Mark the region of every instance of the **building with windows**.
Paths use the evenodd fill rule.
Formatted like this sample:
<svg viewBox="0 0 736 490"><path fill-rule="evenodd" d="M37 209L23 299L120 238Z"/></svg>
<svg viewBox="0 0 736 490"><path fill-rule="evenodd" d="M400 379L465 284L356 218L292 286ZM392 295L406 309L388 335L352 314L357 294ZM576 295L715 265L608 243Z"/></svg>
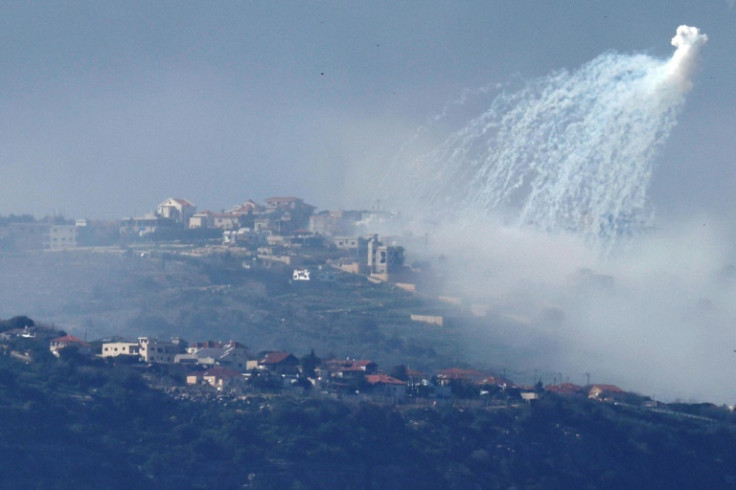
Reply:
<svg viewBox="0 0 736 490"><path fill-rule="evenodd" d="M159 340L154 338L144 337L138 337L139 351L139 355L142 361L153 363L174 363L175 356L183 351L181 342L174 340L168 342Z"/></svg>
<svg viewBox="0 0 736 490"><path fill-rule="evenodd" d="M180 198L169 198L159 204L156 210L156 214L158 217L170 220L182 225L188 226L190 218L196 213L196 206L188 200Z"/></svg>
<svg viewBox="0 0 736 490"><path fill-rule="evenodd" d="M65 250L77 248L77 225L51 225L48 229L48 235L44 240L44 248L48 250Z"/></svg>
<svg viewBox="0 0 736 490"><path fill-rule="evenodd" d="M136 342L124 342L106 342L102 344L101 355L103 358L110 357L115 357L123 355L126 356L139 356L140 352L140 344Z"/></svg>

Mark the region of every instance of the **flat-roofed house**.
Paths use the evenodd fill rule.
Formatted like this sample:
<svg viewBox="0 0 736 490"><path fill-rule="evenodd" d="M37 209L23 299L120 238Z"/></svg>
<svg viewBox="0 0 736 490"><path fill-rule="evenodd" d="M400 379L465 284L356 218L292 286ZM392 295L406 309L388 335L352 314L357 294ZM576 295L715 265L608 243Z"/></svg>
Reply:
<svg viewBox="0 0 736 490"><path fill-rule="evenodd" d="M127 342L121 341L119 342L106 342L102 344L102 348L101 355L104 359L106 357L129 356L139 356L140 352L140 346L138 342Z"/></svg>

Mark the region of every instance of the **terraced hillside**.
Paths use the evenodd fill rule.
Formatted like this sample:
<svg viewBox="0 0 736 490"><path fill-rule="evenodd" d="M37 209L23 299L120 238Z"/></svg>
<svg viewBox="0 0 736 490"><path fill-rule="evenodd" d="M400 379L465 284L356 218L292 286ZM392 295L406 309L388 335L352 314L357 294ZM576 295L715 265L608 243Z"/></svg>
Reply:
<svg viewBox="0 0 736 490"><path fill-rule="evenodd" d="M496 359L510 357L498 327L494 338L493 328L470 319L461 309L385 284L374 284L364 277L331 270L328 279L299 282L291 282L291 269L277 267L244 269L242 259L226 254L208 257L191 257L166 253L76 251L72 252L0 255L0 318L24 314L43 322L55 324L74 334L92 339L115 336L132 337L143 335L163 337L179 336L189 340L236 339L246 344L251 350L284 349L301 354L313 348L322 356L371 357L387 369L396 364L408 364L421 370L467 363L494 365ZM442 327L411 321L410 314L441 314L454 319Z"/></svg>

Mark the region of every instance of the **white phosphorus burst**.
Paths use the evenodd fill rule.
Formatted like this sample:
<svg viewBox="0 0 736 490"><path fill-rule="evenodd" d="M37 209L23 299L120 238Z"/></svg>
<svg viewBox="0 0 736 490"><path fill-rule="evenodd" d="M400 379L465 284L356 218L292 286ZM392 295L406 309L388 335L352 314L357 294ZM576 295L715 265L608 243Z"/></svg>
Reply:
<svg viewBox="0 0 736 490"><path fill-rule="evenodd" d="M664 60L641 54L630 55L605 53L573 72L563 71L526 83L521 90L497 95L488 109L431 151L418 158L412 166L416 202L424 210L453 209L460 213L470 212L501 215L519 226L532 226L548 232L572 232L583 236L590 244L604 253L611 250L618 239L649 225L653 215L647 201L647 193L657 152L670 133L690 85L689 76L694 56L707 39L696 27L680 26L671 43L677 48L670 60Z"/></svg>

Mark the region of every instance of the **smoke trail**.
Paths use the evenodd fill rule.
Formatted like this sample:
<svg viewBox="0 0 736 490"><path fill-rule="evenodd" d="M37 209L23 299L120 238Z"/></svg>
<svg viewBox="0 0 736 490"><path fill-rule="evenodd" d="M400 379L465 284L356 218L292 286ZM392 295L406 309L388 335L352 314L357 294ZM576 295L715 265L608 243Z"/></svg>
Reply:
<svg viewBox="0 0 736 490"><path fill-rule="evenodd" d="M708 38L705 34L700 34L698 28L683 25L678 27L675 37L672 38L671 44L677 48L670 61L667 63L665 71L665 79L678 84L679 91L686 92L691 88L690 75L694 61L701 47L706 43Z"/></svg>
<svg viewBox="0 0 736 490"><path fill-rule="evenodd" d="M657 153L675 125L678 112L691 85L690 75L695 57L708 38L693 27L680 26L671 43L677 48L671 58L664 60L641 54L630 55L605 53L573 72L561 71L527 83L519 91L499 93L485 112L454 133L441 144L412 162L408 185L416 211L452 220L471 213L504 217L507 222L520 226L532 226L548 232L570 232L581 236L596 249L605 253L613 249L618 240L650 225L653 212L647 202L647 193Z"/></svg>

